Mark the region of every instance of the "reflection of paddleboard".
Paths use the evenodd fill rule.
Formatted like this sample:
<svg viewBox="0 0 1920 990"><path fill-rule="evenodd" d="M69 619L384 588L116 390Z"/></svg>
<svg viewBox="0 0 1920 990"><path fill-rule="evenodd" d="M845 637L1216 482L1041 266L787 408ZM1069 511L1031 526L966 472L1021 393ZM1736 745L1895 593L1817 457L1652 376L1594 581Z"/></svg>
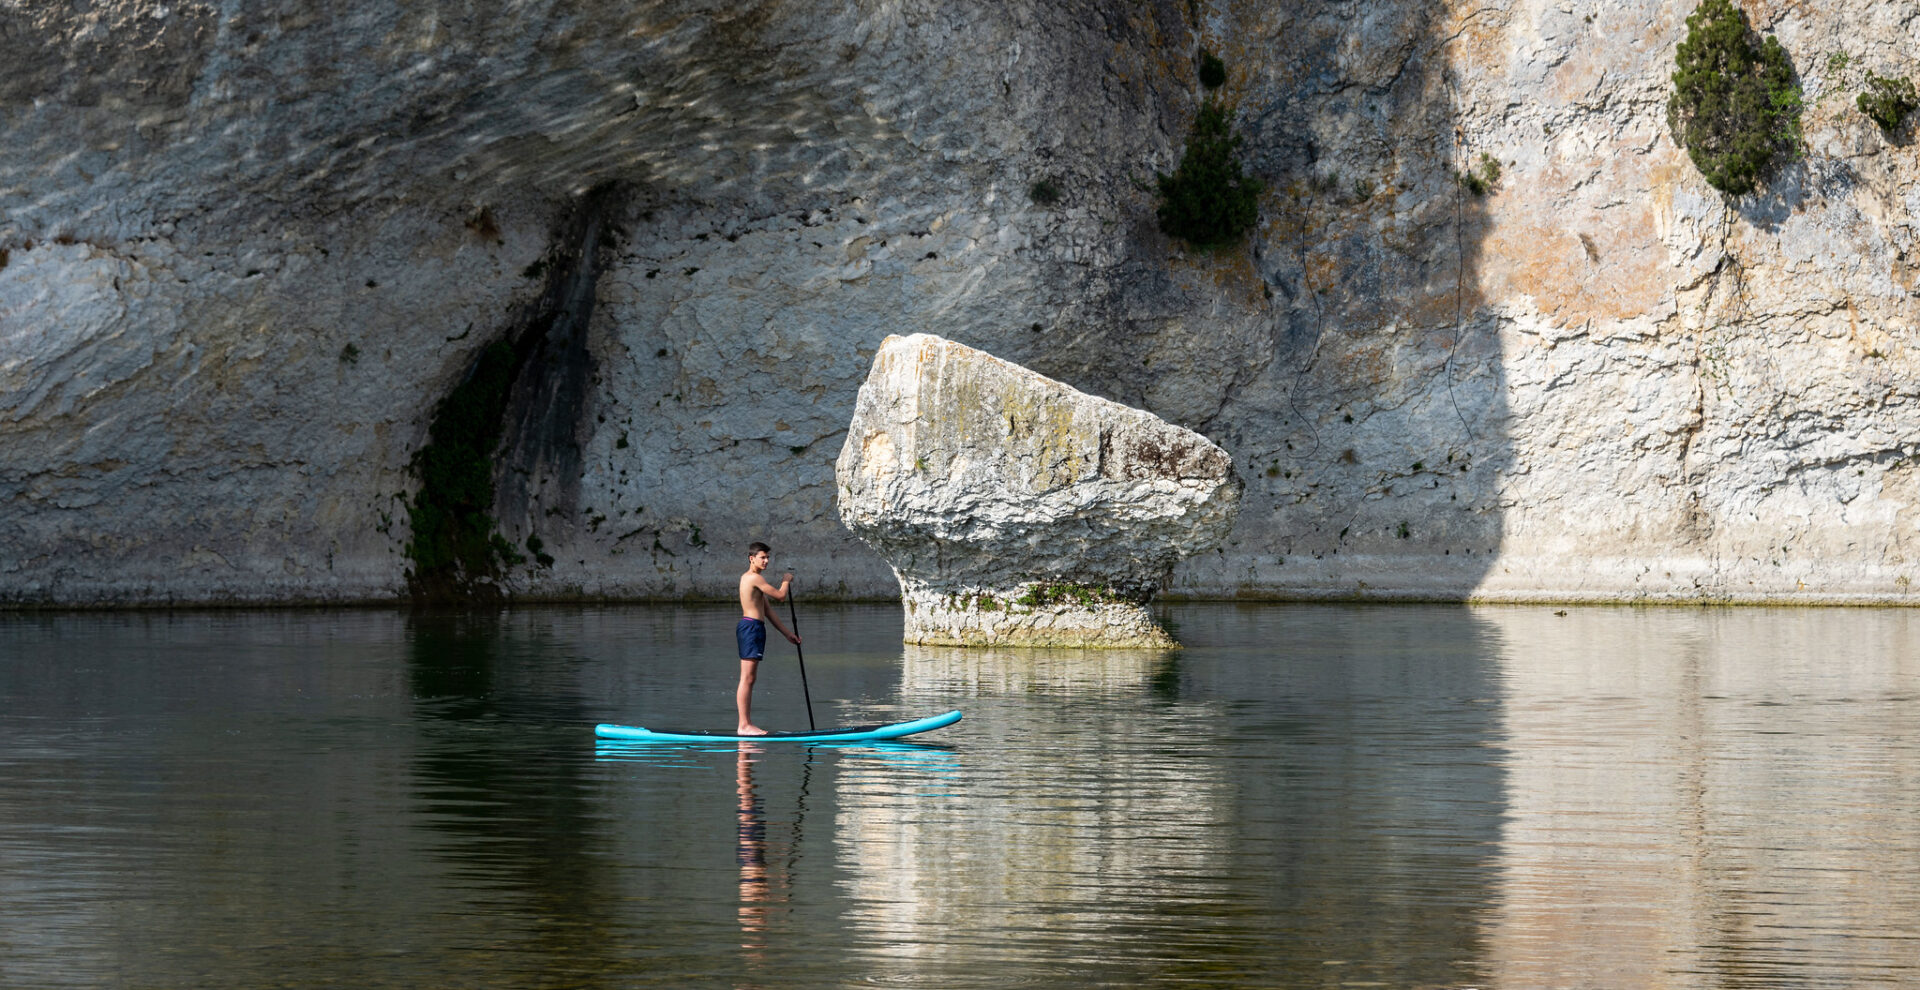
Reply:
<svg viewBox="0 0 1920 990"><path fill-rule="evenodd" d="M955 710L943 714L910 721L891 724L833 728L813 731L774 732L761 736L744 736L720 732L706 732L689 730L649 729L644 727L603 724L596 726L596 735L603 738L639 741L682 742L746 741L791 742L827 742L894 739L948 726L961 720L962 712Z"/></svg>

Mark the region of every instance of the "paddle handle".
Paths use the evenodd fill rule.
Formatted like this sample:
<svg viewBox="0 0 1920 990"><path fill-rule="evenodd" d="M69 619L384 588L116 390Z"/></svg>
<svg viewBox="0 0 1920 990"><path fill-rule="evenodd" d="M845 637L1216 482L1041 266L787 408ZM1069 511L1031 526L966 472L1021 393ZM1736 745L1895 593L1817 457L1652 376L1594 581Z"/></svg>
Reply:
<svg viewBox="0 0 1920 990"><path fill-rule="evenodd" d="M805 700L809 717L809 731L817 731L814 719L804 666L804 653L799 643L795 643L803 689L803 696ZM789 605L791 626L794 635L797 640L800 635L798 631L797 614L793 598L793 585L789 582L787 600Z"/></svg>

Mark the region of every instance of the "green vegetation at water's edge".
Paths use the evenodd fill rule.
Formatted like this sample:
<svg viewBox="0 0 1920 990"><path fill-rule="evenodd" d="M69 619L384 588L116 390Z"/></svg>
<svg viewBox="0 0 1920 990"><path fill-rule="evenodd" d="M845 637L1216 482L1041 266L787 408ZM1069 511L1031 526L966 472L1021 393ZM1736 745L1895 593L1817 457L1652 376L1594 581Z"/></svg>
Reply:
<svg viewBox="0 0 1920 990"><path fill-rule="evenodd" d="M952 609L991 613L1004 611L1010 614L1021 614L1038 609L1071 606L1087 608L1111 604L1142 604L1145 597L1126 594L1106 585L1040 581L1029 583L1019 595L1003 598L988 592L956 593L946 595L945 606Z"/></svg>
<svg viewBox="0 0 1920 990"><path fill-rule="evenodd" d="M1105 585L1090 585L1065 582L1039 582L1031 585L1018 597L1012 600L1014 604L1034 608L1062 605L1075 605L1086 607L1104 604L1130 603L1135 601Z"/></svg>
<svg viewBox="0 0 1920 990"><path fill-rule="evenodd" d="M1185 153L1173 174L1157 176L1160 201L1156 214L1162 231L1199 248L1216 248L1238 241L1258 220L1258 199L1264 187L1262 181L1244 174L1238 153L1243 139L1232 133L1229 110L1211 97L1203 103L1189 133Z"/></svg>
<svg viewBox="0 0 1920 990"><path fill-rule="evenodd" d="M1731 195L1742 195L1758 187L1771 165L1798 155L1802 94L1786 52L1774 36L1759 41L1743 12L1729 0L1704 0L1688 19L1688 36L1676 49L1676 70L1672 76L1674 88L1668 103L1668 121L1675 137L1711 186Z"/></svg>
<svg viewBox="0 0 1920 990"><path fill-rule="evenodd" d="M411 466L421 486L407 503L412 534L405 551L413 566L407 575L414 598L431 601L451 601L486 595L503 568L524 560L499 532L491 512L494 498L492 455L502 436L504 412L519 360L513 347L501 340L484 349L465 380L438 404L429 432L429 443L416 453Z"/></svg>

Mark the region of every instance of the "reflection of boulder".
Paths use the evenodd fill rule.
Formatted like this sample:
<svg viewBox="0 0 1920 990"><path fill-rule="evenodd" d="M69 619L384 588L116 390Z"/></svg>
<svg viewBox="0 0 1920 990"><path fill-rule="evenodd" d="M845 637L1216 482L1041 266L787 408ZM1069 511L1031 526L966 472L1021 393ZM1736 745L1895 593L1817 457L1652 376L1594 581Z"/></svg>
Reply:
<svg viewBox="0 0 1920 990"><path fill-rule="evenodd" d="M1158 985L1190 981L1159 975L1189 955L1216 957L1222 944L1263 944L1264 931L1246 937L1238 928L1245 878L1236 872L1238 828L1231 768L1207 748L1164 745L1164 740L1205 738L1219 714L1212 706L1089 705L1069 719L1058 719L1059 699L1006 695L993 707L1001 716L969 724L969 743L956 751L863 764L834 776L831 837L842 909L837 921L851 934L858 966L870 983L956 985ZM1113 965L1110 979L1089 979L1097 964Z"/></svg>
<svg viewBox="0 0 1920 990"><path fill-rule="evenodd" d="M1176 671L1180 653L1163 649L1105 649L1096 654L1021 647L961 648L946 646L907 646L902 659L902 689L911 692L960 693L967 696L1052 695L1067 697L1137 696L1158 689L1169 672Z"/></svg>
<svg viewBox="0 0 1920 990"><path fill-rule="evenodd" d="M906 642L944 645L1173 646L1143 607L1180 558L1217 546L1231 526L1240 491L1226 453L1204 437L1132 408L1088 395L975 349L930 335L918 334L884 341L863 387L836 469L841 519L891 564L903 588Z"/></svg>

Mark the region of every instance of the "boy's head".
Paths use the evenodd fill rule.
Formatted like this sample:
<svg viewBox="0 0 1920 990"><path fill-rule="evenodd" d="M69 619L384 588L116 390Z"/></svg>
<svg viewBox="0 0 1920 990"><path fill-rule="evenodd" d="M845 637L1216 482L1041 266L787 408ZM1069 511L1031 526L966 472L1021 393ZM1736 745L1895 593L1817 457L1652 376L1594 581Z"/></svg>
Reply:
<svg viewBox="0 0 1920 990"><path fill-rule="evenodd" d="M748 548L748 555L750 559L763 553L770 555L770 547L764 542L755 541L751 543Z"/></svg>

